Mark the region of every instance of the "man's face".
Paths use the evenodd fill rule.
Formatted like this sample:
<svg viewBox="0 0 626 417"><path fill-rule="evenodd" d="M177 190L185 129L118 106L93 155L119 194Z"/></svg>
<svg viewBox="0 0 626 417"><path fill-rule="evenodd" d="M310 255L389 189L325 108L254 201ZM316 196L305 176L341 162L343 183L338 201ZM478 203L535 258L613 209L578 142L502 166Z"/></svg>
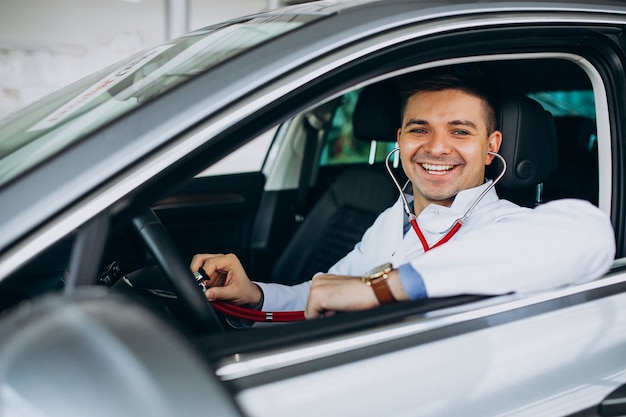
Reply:
<svg viewBox="0 0 626 417"><path fill-rule="evenodd" d="M449 89L440 91L428 91L420 92L410 97L405 110L401 127L398 131L397 137L403 169L412 183L415 202L415 213L419 214L423 208L432 203L449 206L458 192L481 185L484 180L485 165L490 164L493 159L487 151L497 152L501 143L501 134L498 130L488 135L486 123L486 103L481 99L458 90Z"/></svg>

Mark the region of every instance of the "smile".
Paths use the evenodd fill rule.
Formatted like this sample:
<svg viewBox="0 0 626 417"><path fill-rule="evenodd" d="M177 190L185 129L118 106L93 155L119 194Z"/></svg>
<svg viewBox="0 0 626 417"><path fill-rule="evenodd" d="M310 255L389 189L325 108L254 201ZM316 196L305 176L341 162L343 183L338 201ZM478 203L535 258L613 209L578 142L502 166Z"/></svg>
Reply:
<svg viewBox="0 0 626 417"><path fill-rule="evenodd" d="M443 175L455 167L455 165L438 165L422 163L421 166L430 174L439 175Z"/></svg>

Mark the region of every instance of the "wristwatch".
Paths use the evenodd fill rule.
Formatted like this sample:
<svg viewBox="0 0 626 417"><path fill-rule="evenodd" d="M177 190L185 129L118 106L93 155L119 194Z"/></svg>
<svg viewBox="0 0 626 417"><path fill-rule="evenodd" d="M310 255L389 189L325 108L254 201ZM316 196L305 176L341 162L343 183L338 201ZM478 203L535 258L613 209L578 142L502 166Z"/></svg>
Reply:
<svg viewBox="0 0 626 417"><path fill-rule="evenodd" d="M391 291L387 282L388 274L393 268L392 263L386 263L373 269L361 277L363 283L372 287L375 295L381 305L396 302L396 300Z"/></svg>

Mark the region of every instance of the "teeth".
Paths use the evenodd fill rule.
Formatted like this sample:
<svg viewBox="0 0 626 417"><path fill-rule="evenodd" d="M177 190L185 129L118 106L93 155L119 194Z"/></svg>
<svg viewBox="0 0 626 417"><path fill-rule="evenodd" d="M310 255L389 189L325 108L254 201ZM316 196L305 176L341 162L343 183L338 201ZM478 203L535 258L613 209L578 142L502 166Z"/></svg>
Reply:
<svg viewBox="0 0 626 417"><path fill-rule="evenodd" d="M446 172L454 168L454 165L440 165L426 164L422 164L422 167L427 171L432 174L442 175Z"/></svg>

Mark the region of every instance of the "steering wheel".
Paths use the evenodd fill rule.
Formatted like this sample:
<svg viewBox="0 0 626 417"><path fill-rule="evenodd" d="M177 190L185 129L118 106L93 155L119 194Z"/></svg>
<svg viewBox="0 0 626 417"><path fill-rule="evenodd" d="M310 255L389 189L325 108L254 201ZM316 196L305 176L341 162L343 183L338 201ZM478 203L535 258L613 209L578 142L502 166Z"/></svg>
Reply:
<svg viewBox="0 0 626 417"><path fill-rule="evenodd" d="M173 240L154 212L151 209L133 218L133 225L142 240L154 257L182 302L184 308L193 322L203 330L211 332L225 332L224 327L211 304L205 297L188 267L183 261L183 257Z"/></svg>

